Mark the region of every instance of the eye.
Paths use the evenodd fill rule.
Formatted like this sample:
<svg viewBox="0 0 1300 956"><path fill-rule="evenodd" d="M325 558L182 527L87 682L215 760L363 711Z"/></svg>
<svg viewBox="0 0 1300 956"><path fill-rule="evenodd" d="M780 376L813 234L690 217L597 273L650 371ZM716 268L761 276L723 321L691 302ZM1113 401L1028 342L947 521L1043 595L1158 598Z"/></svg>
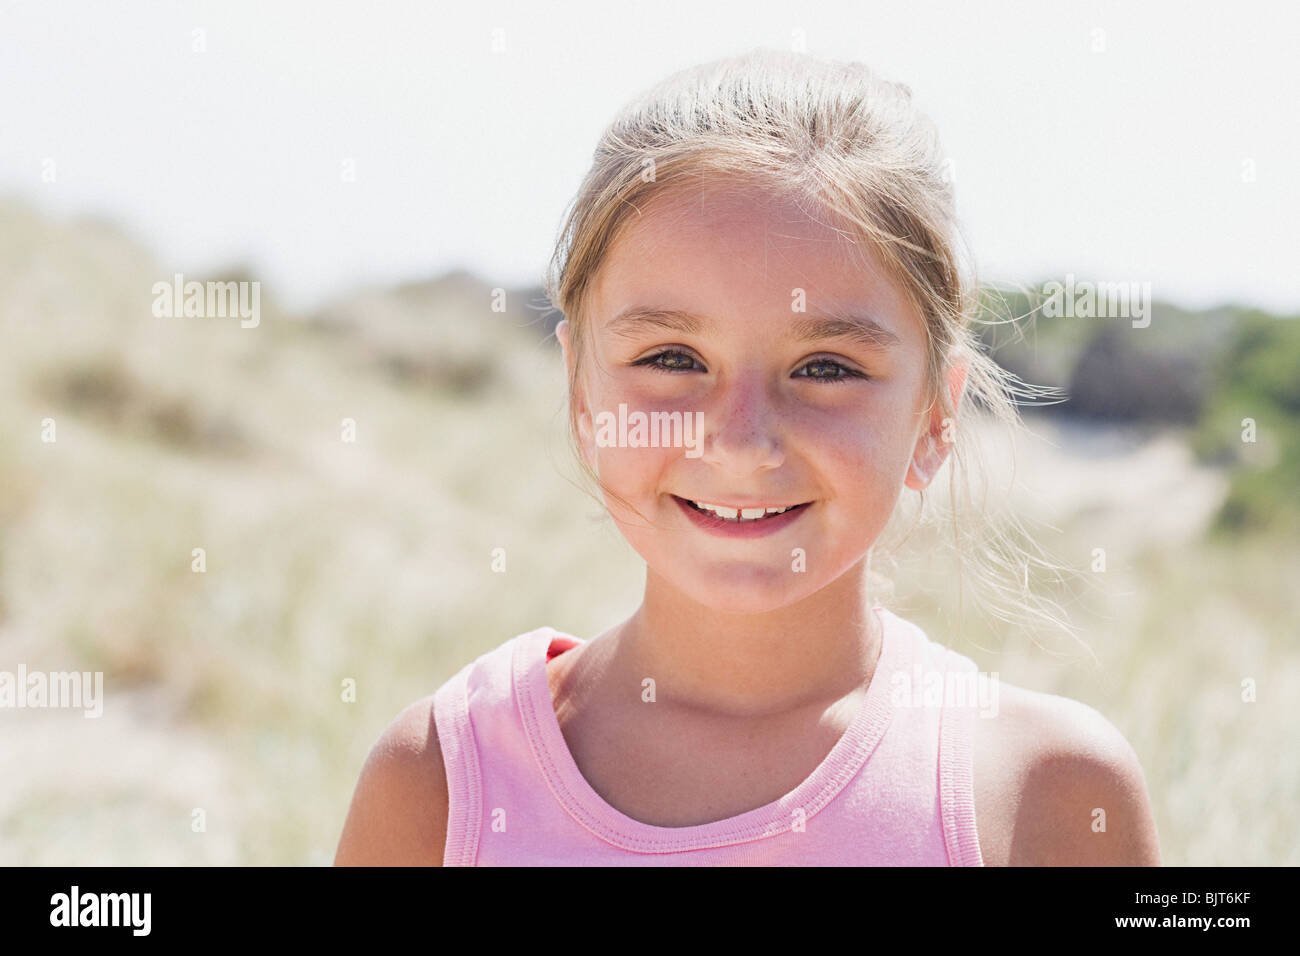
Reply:
<svg viewBox="0 0 1300 956"><path fill-rule="evenodd" d="M803 366L800 371L805 371L811 369L820 369L828 374L813 374L801 375L796 372L796 377L800 377L823 383L843 383L855 378L867 380L869 376L848 367L837 361L827 358L815 358Z"/></svg>
<svg viewBox="0 0 1300 956"><path fill-rule="evenodd" d="M632 363L633 366L645 366L654 370L667 373L688 372L695 369L682 363L696 363L695 359L687 353L679 350L669 349L641 359ZM671 357L672 364L661 364L659 360Z"/></svg>
<svg viewBox="0 0 1300 956"><path fill-rule="evenodd" d="M855 378L866 380L869 376L848 367L837 361L827 358L816 358L804 365L800 372L815 368L821 372L804 375L797 372L795 376L822 383L842 383ZM632 366L644 366L659 372L670 373L691 372L699 364L695 358L684 351L673 349L668 349L633 362Z"/></svg>

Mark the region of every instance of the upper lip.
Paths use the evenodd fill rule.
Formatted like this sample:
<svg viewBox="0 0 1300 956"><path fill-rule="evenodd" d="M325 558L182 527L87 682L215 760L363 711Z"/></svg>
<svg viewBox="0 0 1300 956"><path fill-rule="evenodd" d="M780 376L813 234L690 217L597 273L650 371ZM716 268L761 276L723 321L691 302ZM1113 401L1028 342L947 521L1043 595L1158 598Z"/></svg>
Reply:
<svg viewBox="0 0 1300 956"><path fill-rule="evenodd" d="M739 503L732 501L724 501L708 497L687 498L683 496L676 496L686 501L698 504L702 502L712 505L740 510L762 508L789 508L811 502L805 501L798 501L787 503L777 503L761 502Z"/></svg>

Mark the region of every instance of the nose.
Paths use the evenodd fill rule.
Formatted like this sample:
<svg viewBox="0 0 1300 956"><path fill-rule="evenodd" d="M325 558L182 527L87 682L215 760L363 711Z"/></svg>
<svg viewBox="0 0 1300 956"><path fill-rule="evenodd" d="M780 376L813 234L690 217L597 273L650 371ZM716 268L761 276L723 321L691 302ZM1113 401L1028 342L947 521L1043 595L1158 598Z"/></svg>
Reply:
<svg viewBox="0 0 1300 956"><path fill-rule="evenodd" d="M702 459L737 478L746 478L758 471L777 468L784 462L784 456L781 445L779 411L771 397L763 377L756 372L743 374L726 388L705 414L705 438Z"/></svg>

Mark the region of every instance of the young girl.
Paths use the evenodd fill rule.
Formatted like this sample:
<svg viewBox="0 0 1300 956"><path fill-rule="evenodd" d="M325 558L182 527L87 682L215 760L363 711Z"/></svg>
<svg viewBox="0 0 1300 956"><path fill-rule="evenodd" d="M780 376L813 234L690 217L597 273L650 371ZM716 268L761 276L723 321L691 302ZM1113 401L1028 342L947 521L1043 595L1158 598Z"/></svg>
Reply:
<svg viewBox="0 0 1300 956"><path fill-rule="evenodd" d="M1000 684L868 596L873 547L906 490L923 492L961 438L975 399L1006 421L1018 421L1003 372L979 349L970 329L976 290L959 254L949 177L932 128L914 109L908 88L880 80L864 67L794 54L758 52L678 73L625 109L603 135L558 245L549 293L568 318L556 328L568 372L572 437L619 530L647 564L644 600L628 619L587 641L545 626L517 636L469 664L434 693L403 710L375 746L362 772L338 849L336 864L527 865L940 865L1159 864L1156 835L1141 769L1127 740L1097 712L1075 701ZM658 425L638 430L636 412Z"/></svg>

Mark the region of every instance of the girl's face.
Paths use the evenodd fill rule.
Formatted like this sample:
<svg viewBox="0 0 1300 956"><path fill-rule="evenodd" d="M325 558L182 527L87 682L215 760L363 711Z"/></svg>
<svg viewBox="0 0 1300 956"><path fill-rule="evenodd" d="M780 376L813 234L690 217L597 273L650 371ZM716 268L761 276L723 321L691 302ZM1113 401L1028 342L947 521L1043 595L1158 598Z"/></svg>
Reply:
<svg viewBox="0 0 1300 956"><path fill-rule="evenodd" d="M606 485L641 511L645 521L610 497L605 501L621 532L657 576L707 607L754 614L793 603L821 589L861 562L886 524L905 483L914 489L926 486L946 455L937 411L924 415L922 387L926 356L922 317L876 259L783 199L742 187L657 196L614 244L589 290L590 333L576 401L583 454ZM693 447L619 447L597 438L598 414L617 422L621 403L628 412L701 414L704 428ZM698 513L687 502L746 508L802 507L786 515L731 525ZM570 329L566 321L556 330L571 364Z"/></svg>

